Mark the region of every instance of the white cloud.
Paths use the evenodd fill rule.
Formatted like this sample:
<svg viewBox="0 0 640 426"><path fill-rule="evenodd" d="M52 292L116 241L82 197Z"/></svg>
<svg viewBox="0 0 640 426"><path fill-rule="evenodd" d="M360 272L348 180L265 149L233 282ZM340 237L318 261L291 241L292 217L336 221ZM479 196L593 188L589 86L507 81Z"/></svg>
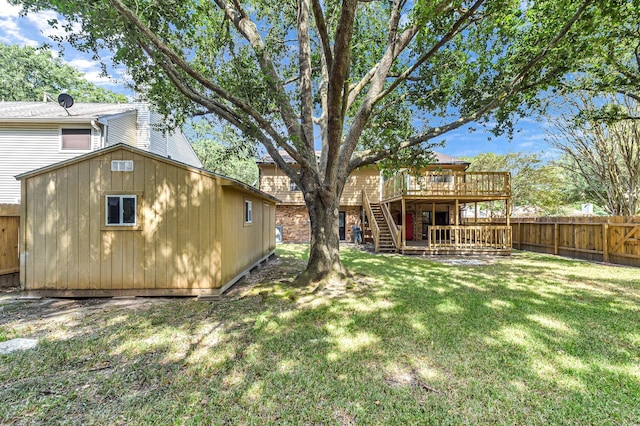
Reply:
<svg viewBox="0 0 640 426"><path fill-rule="evenodd" d="M34 26L46 37L62 36L66 34L64 27L68 22L54 11L48 10L35 13L31 13L26 16L26 19ZM81 28L79 24L73 22L72 27L72 32L80 32ZM57 28L54 28L49 25L49 21L53 20L58 20Z"/></svg>
<svg viewBox="0 0 640 426"><path fill-rule="evenodd" d="M0 0L0 18L18 18L21 11L23 6L15 6L10 4L5 0Z"/></svg>
<svg viewBox="0 0 640 426"><path fill-rule="evenodd" d="M92 71L90 72L85 72L84 74L84 78L90 82L91 82L98 85L113 85L114 83L112 79L101 75L100 72Z"/></svg>
<svg viewBox="0 0 640 426"><path fill-rule="evenodd" d="M0 42L7 44L16 44L25 46L36 47L41 44L37 41L24 36L21 32L18 26L14 21L1 19L0 20Z"/></svg>
<svg viewBox="0 0 640 426"><path fill-rule="evenodd" d="M22 7L9 4L6 0L0 0L0 42L7 44L16 44L34 47L38 46L40 43L26 36L23 32L18 24L18 19L21 19L20 14Z"/></svg>
<svg viewBox="0 0 640 426"><path fill-rule="evenodd" d="M77 58L67 62L71 66L83 72L90 72L101 69L99 62L82 58Z"/></svg>

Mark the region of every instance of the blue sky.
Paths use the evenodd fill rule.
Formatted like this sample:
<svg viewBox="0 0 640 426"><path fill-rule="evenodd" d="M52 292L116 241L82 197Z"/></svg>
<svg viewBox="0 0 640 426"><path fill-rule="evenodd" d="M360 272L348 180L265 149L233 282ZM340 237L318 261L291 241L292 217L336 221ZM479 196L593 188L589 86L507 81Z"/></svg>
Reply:
<svg viewBox="0 0 640 426"><path fill-rule="evenodd" d="M521 151L531 153L542 153L543 158L550 158L554 156L554 151L545 140L545 123L539 122L531 118L520 119L517 125L517 131L511 141L504 137L493 137L489 140L488 133L484 132L480 126L467 126L445 135L446 145L438 150L453 156L472 156L485 152L504 153ZM37 47L49 42L55 52L59 54L57 45L47 37L56 34L56 30L51 29L46 20L57 17L54 12L47 12L19 17L21 7L8 4L6 0L0 0L0 42L6 44L16 44ZM86 75L88 80L98 85L128 95L132 95L130 91L124 89L122 83L126 78L126 72L122 69L109 68L110 77L101 76L100 64L94 60L88 55L66 46L62 55L63 60ZM109 61L109 52L105 52L102 58L108 65ZM470 132L468 128L477 128L475 132Z"/></svg>

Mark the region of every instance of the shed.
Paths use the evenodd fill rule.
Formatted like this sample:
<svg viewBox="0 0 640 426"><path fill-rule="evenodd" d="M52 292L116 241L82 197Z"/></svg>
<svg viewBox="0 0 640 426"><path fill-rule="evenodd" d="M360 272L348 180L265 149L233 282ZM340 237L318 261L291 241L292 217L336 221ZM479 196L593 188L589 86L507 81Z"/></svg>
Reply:
<svg viewBox="0 0 640 426"><path fill-rule="evenodd" d="M123 144L119 144L20 175L22 196L20 243L20 281L23 291L44 296L94 297L101 296L219 295L251 269L273 254L275 247L275 198L240 182Z"/></svg>

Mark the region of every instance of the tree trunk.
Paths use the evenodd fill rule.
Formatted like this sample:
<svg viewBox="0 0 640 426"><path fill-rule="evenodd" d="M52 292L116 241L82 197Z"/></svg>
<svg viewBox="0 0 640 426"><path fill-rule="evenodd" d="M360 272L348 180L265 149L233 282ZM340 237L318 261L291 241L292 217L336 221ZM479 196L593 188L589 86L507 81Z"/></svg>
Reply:
<svg viewBox="0 0 640 426"><path fill-rule="evenodd" d="M309 260L305 270L296 280L296 284L305 285L314 282L328 281L334 279L342 280L349 275L340 260L339 249L339 229L338 225L339 209L338 203L325 204L319 196L312 197L309 193L305 197L310 219L311 234ZM332 197L338 200L339 197Z"/></svg>

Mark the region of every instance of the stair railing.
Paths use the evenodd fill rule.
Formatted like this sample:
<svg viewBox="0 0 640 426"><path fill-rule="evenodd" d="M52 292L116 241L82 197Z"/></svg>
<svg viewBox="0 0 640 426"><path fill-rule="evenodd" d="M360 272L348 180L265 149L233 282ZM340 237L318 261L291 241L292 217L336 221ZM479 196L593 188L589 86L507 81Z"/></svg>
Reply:
<svg viewBox="0 0 640 426"><path fill-rule="evenodd" d="M380 231L379 226L373 213L371 207L370 202L365 190L362 190L362 194L363 204L368 221L369 225L371 229L375 247L375 252L379 252L380 235Z"/></svg>
<svg viewBox="0 0 640 426"><path fill-rule="evenodd" d="M397 250L400 248L401 231L401 227L395 224L390 211L387 204L381 202L380 205L383 215L387 223L394 244Z"/></svg>

